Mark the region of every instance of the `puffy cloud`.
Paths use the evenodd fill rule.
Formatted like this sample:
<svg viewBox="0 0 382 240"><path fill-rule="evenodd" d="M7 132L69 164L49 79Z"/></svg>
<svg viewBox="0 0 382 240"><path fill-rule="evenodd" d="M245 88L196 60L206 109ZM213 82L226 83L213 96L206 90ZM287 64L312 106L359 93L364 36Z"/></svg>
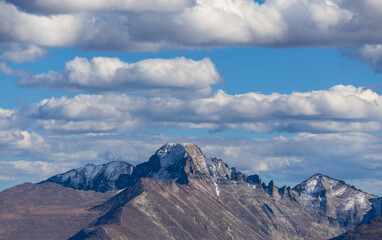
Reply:
<svg viewBox="0 0 382 240"><path fill-rule="evenodd" d="M207 58L197 61L181 57L172 59L148 59L133 63L127 63L116 58L96 57L89 60L85 58L77 57L65 64L65 73L55 72L23 77L19 79L18 84L24 87L37 87L60 88L72 90L98 91L121 91L133 93L137 92L150 95L171 95L186 96L189 94L210 95L212 91L211 85L221 82L222 78L217 71L213 63Z"/></svg>
<svg viewBox="0 0 382 240"><path fill-rule="evenodd" d="M71 45L78 37L84 21L83 17L76 15L64 15L44 16L28 14L20 11L13 5L4 3L4 1L0 1L0 40L9 41L21 42L25 44L30 44L59 47Z"/></svg>
<svg viewBox="0 0 382 240"><path fill-rule="evenodd" d="M13 110L0 108L0 131L4 130L19 129L26 129L28 125L29 117L27 110L28 109L21 108L23 109Z"/></svg>
<svg viewBox="0 0 382 240"><path fill-rule="evenodd" d="M131 96L123 94L97 95L80 94L72 98L64 97L47 99L31 106L31 115L43 129L71 132L101 132L135 130L161 127L185 129L204 128L212 131L232 129L260 132L276 132L280 131L295 132L344 132L367 131L373 132L381 130L382 112L382 97L371 90L352 86L337 85L327 90L323 90L307 92L294 92L290 94L281 94L275 93L267 95L252 92L238 95L230 95L220 90L210 97L185 99L170 97L147 97Z"/></svg>
<svg viewBox="0 0 382 240"><path fill-rule="evenodd" d="M9 46L4 47L5 49L0 57L2 59L18 63L25 62L30 62L43 57L47 54L47 50L41 48L35 45L24 46L22 45L16 44L12 44Z"/></svg>
<svg viewBox="0 0 382 240"><path fill-rule="evenodd" d="M49 144L45 141L43 137L36 133L23 130L15 129L9 130L0 130L0 152L3 157L16 157L26 152L31 153L35 151L41 151L42 149L49 148Z"/></svg>
<svg viewBox="0 0 382 240"><path fill-rule="evenodd" d="M89 1L79 1L65 0L66 4L61 1L50 1L46 0L32 1L9 0L9 2L0 1L0 41L16 41L28 44L57 47L72 46L96 50L129 51L155 51L162 47L197 47L231 45L279 47L296 46L331 46L339 47L358 46L366 44L379 44L382 40L382 30L379 23L382 19L380 2L376 0L359 1L355 0L344 1L340 0L297 0L293 1L277 0L268 0L261 4L252 0L195 0L171 1L167 0L155 1L150 0L140 1L105 0Z"/></svg>
<svg viewBox="0 0 382 240"><path fill-rule="evenodd" d="M382 44L377 44L375 45L366 45L358 49L358 54L356 54L356 57L360 58L360 59L363 63L372 67L375 71L376 72L381 73L382 71Z"/></svg>

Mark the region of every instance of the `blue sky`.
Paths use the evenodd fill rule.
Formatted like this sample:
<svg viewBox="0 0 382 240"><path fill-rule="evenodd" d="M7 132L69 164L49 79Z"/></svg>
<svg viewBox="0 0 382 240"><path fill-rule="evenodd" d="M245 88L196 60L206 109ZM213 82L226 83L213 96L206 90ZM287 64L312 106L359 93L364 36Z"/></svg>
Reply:
<svg viewBox="0 0 382 240"><path fill-rule="evenodd" d="M253 2L249 0L117 1L65 1L58 6L48 0L34 1L0 0L0 7L0 161L0 190L27 181L37 182L57 173L88 163L102 163L112 160L125 160L133 164L145 161L165 142L193 142L198 144L206 155L219 157L229 164L247 173L257 173L267 181L274 179L277 185L295 184L318 172L342 179L366 191L381 195L382 177L382 98L381 94L382 48L381 22L382 6L380 1L330 0L290 1L273 0Z"/></svg>

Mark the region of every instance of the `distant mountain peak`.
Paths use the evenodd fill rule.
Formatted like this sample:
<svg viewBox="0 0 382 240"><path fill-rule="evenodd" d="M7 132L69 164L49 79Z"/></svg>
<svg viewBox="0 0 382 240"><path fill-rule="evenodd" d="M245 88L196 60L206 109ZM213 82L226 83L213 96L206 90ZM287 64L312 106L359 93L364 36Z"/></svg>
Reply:
<svg viewBox="0 0 382 240"><path fill-rule="evenodd" d="M157 171L152 173L149 177L157 178L164 180L169 179L173 179L179 183L188 183L188 174L194 174L201 173L208 174L206 163L206 158L201 150L197 145L189 143L167 143L157 150L155 154L152 158L153 159L157 158L159 162L160 167Z"/></svg>
<svg viewBox="0 0 382 240"><path fill-rule="evenodd" d="M371 208L372 203L367 200L373 197L373 195L364 192L348 184L343 181L332 178L320 173L319 173L312 176L300 184L296 185L293 189L299 196L301 201L306 208L311 211L312 214L317 214L334 218L341 216L348 216L352 218L357 218L360 222L364 216L359 213L364 212Z"/></svg>
<svg viewBox="0 0 382 240"><path fill-rule="evenodd" d="M57 183L66 187L70 187L74 189L85 190L91 190L103 192L110 190L114 190L118 189L115 184L121 174L132 174L134 167L128 163L123 161L113 161L101 165L87 164L83 166L76 169L73 169L64 173L53 176L46 180L40 183L47 182L52 182Z"/></svg>

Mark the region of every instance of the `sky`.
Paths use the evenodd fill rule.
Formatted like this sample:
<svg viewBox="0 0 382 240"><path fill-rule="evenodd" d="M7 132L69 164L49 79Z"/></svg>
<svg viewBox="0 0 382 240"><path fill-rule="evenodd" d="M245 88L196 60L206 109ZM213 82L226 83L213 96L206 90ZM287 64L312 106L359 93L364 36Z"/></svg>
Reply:
<svg viewBox="0 0 382 240"><path fill-rule="evenodd" d="M167 142L196 143L207 156L222 158L227 163L248 174L259 174L264 181L274 180L277 185L294 185L319 172L343 180L367 192L382 196L382 0L184 0L0 0L0 190L25 182L38 182L51 176L89 163L100 164L115 160L123 160L133 164L144 162L161 146Z"/></svg>

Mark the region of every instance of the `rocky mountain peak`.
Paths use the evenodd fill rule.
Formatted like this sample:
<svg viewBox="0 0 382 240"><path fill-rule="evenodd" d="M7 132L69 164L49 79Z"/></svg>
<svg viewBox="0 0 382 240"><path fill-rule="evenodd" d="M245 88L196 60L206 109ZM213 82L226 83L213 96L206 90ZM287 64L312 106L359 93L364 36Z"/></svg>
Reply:
<svg viewBox="0 0 382 240"><path fill-rule="evenodd" d="M298 191L296 192L307 194L315 198L320 197L322 197L322 195L325 195L326 191L331 191L340 187L346 185L343 181L334 179L323 174L319 173L317 173L306 180L300 184L294 187L293 190ZM341 188L342 190L345 188ZM339 193L341 192L336 192Z"/></svg>
<svg viewBox="0 0 382 240"><path fill-rule="evenodd" d="M364 213L371 209L372 203L368 200L374 197L372 195L361 191L343 181L332 178L322 174L317 173L292 189L298 194L303 205L313 214L329 217L334 219L336 218L349 219L341 223L345 226L350 220L356 222L361 222L364 216Z"/></svg>
<svg viewBox="0 0 382 240"><path fill-rule="evenodd" d="M167 143L157 150L155 154L152 158L154 161L156 158L160 166L159 170L152 173L149 177L153 177L159 179L165 180L166 179L173 179L179 183L187 183L188 179L187 175L192 174L198 173L202 173L207 174L208 172L206 165L206 159L200 148L197 145L188 143L177 144L173 143Z"/></svg>
<svg viewBox="0 0 382 240"><path fill-rule="evenodd" d="M199 156L203 156L203 154L201 150L196 144L188 143L167 143L157 150L155 154L159 156L163 157L167 155L178 156L186 153L190 156L194 157Z"/></svg>

